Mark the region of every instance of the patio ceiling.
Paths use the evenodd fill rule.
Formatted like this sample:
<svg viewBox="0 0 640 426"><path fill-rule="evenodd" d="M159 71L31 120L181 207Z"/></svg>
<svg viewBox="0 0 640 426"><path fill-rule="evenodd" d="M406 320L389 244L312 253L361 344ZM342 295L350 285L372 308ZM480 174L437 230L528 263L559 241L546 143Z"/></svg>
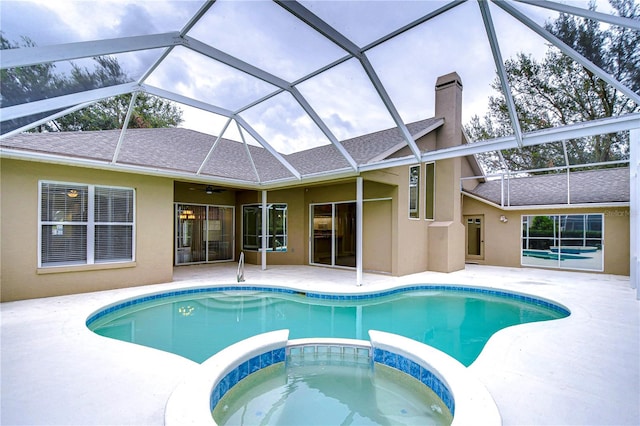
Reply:
<svg viewBox="0 0 640 426"><path fill-rule="evenodd" d="M127 93L148 93L170 100L190 110L207 113L206 118L186 123L219 122L211 134L213 138L223 137L262 146L300 180L300 174L283 154L331 143L345 159L353 174L373 169L560 141L568 139L640 128L640 113L530 132L522 132L503 62L513 50L511 38L531 37L541 46L552 45L639 105L640 95L618 81L544 29L545 13L561 12L639 31L638 21L551 1L459 0L447 2L325 2L307 1L243 2L215 1L178 3L187 20L177 17L159 32L153 31L168 19L159 4L147 25L138 25L138 33L93 39L67 40L53 45L38 41L33 34L3 34L7 37L30 36L39 46L2 50L1 69L29 67L45 63L63 64L106 55L139 64L130 82L38 99L0 106L1 121L24 120L22 125L2 131L1 140L106 98ZM483 92L496 74L506 98L513 131L511 136L431 152L420 152L406 124L427 117L436 76L455 70L462 76L466 94ZM397 159L358 165L341 143L344 139L391 127L397 127L412 155ZM477 81L474 75L482 63L472 49L456 52L456 59L448 59L431 44L425 45L429 35L442 35L438 43L454 47L456 37L469 44L483 38L484 55L490 65L488 81ZM192 178L215 183L215 179L197 172ZM2 156L20 157L21 153L3 148ZM89 23L101 18L97 14L83 16ZM13 6L11 1L3 4L3 15ZM426 57L430 65L425 67L418 57ZM398 78L397 70L402 69L406 78ZM423 106L415 102L415 97L424 100ZM428 80L424 88L418 79Z"/></svg>

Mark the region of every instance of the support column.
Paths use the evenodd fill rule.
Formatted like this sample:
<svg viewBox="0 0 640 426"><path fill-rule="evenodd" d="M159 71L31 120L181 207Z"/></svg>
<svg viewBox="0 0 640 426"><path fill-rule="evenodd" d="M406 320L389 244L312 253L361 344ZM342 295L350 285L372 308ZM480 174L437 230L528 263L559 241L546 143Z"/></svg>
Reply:
<svg viewBox="0 0 640 426"><path fill-rule="evenodd" d="M261 269L266 271L267 267L267 244L268 228L267 230L268 222L267 195L267 191L263 189L262 194L262 204L261 208L262 214L262 233L261 256Z"/></svg>
<svg viewBox="0 0 640 426"><path fill-rule="evenodd" d="M640 148L640 129L632 129L630 132L630 279L631 287L636 289L636 298L640 301L640 287L639 283L640 265L640 241L639 237L640 229L639 224L640 214L639 210L640 204L640 185L638 185L638 180L640 173L640 154L638 151Z"/></svg>
<svg viewBox="0 0 640 426"><path fill-rule="evenodd" d="M362 273L363 267L362 263L363 255L363 177L356 177L356 184L357 185L356 192L356 272L357 270L356 285L358 286L362 286Z"/></svg>

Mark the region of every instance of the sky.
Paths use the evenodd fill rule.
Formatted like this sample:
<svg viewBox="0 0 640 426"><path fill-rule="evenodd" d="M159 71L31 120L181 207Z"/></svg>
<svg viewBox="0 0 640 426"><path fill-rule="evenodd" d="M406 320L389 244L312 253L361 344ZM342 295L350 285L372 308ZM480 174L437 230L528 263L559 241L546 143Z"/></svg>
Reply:
<svg viewBox="0 0 640 426"><path fill-rule="evenodd" d="M484 116L490 96L498 95L491 88L496 69L477 2L472 0L365 52L405 124L434 116L434 88L437 77L456 70L463 82L463 124L468 123L473 115ZM344 56L346 52L292 16L278 5L268 1L240 1L218 0L188 35L291 83ZM111 38L179 31L201 6L201 1L142 0L134 2L102 0L58 0L28 1L0 0L0 27L5 38L15 42L26 35L39 46ZM394 121L358 61L352 59L295 86L339 141L394 126ZM182 47L177 47L144 83L236 111L278 89L269 84ZM383 36L436 9L447 2L414 0L410 1L301 1L302 4L360 47L366 46ZM328 143L327 139L290 94L283 92L239 114L279 152L288 153ZM503 61L521 51L540 59L548 48L545 41L490 2L490 7ZM216 135L220 133L228 119L183 105L184 127ZM138 79L163 51L163 49L114 55L133 79ZM556 12L518 3L516 7L541 24L558 16ZM241 140L236 125L230 125L224 137ZM587 1L565 1L573 6L586 7ZM606 2L598 0L598 11L609 11ZM73 63L91 67L91 60L80 60ZM60 70L68 69L68 64L58 64ZM245 133L249 143L256 143Z"/></svg>

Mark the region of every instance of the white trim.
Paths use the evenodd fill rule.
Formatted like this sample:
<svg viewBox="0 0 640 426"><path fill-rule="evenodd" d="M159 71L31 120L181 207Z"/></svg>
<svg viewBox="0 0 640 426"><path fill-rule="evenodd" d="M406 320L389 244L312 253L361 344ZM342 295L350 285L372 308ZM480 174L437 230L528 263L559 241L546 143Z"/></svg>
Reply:
<svg viewBox="0 0 640 426"><path fill-rule="evenodd" d="M96 265L107 265L117 263L131 263L136 262L136 246L137 192L135 188L122 186L50 180L44 179L38 180L38 219L37 224L38 228L37 233L37 268L44 270L59 268L65 268L77 266ZM62 221L63 225L67 224L75 226L86 226L86 261L82 263L68 262L70 263L59 262L61 263L43 265L42 260L42 250L43 238L42 229L44 225L54 222L61 222L59 221L42 221L42 184L69 185L83 187L87 187L87 220L82 222L76 221L70 222ZM131 258L97 262L95 260L95 227L104 224L130 226L132 234L131 237ZM96 188L118 189L132 192L132 222L97 222L95 219L95 192Z"/></svg>

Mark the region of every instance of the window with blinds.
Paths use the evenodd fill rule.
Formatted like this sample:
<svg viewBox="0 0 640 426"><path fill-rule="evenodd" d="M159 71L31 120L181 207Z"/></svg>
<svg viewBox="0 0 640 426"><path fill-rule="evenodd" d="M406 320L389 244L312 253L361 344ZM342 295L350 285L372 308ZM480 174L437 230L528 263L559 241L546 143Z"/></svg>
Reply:
<svg viewBox="0 0 640 426"><path fill-rule="evenodd" d="M40 267L128 261L132 261L134 256L134 219L135 213L134 198L134 189L129 188L109 187L71 183L47 182L40 182L40 250L39 263Z"/></svg>

